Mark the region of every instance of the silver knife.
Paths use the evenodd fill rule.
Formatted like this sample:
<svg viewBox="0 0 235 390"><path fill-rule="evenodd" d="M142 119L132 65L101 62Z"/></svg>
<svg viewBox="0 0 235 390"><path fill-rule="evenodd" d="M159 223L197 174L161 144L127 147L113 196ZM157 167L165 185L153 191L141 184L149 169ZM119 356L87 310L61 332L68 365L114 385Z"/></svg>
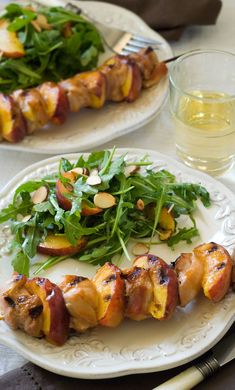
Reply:
<svg viewBox="0 0 235 390"><path fill-rule="evenodd" d="M235 334L233 333L224 338L217 344L212 349L212 355L208 358L199 362L198 364L187 369L178 375L158 386L152 390L190 390L199 383L208 377L211 376L224 365L229 362L235 358Z"/></svg>

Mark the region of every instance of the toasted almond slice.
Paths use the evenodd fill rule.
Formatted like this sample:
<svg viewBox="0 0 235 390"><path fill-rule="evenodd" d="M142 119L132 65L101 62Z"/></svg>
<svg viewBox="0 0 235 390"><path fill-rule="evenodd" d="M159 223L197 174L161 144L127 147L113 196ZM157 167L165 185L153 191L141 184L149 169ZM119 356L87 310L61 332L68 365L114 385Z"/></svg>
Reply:
<svg viewBox="0 0 235 390"><path fill-rule="evenodd" d="M86 168L77 167L72 169L71 168L70 172L73 172L79 175L86 176L88 176L88 173Z"/></svg>
<svg viewBox="0 0 235 390"><path fill-rule="evenodd" d="M146 245L142 243L137 243L137 245L136 243L132 249L132 253L137 256L138 255L143 255L148 253L149 251L149 247Z"/></svg>
<svg viewBox="0 0 235 390"><path fill-rule="evenodd" d="M127 177L137 172L140 168L139 166L133 165L129 165L131 166L126 166L124 169L124 175Z"/></svg>
<svg viewBox="0 0 235 390"><path fill-rule="evenodd" d="M36 20L37 24L43 29L45 30L49 30L53 27L48 23L46 16L45 18L45 15L41 14L39 14Z"/></svg>
<svg viewBox="0 0 235 390"><path fill-rule="evenodd" d="M87 184L91 185L92 186L96 185L101 184L101 178L97 175L92 176L94 175L90 176L87 179Z"/></svg>
<svg viewBox="0 0 235 390"><path fill-rule="evenodd" d="M116 204L116 200L114 196L108 193L104 192L98 192L94 197L94 202L95 206L100 208L104 209L112 207Z"/></svg>
<svg viewBox="0 0 235 390"><path fill-rule="evenodd" d="M39 24L38 25L37 20L33 20L32 22L31 20L31 23L36 31L39 32L41 32L41 28Z"/></svg>
<svg viewBox="0 0 235 390"><path fill-rule="evenodd" d="M136 208L141 211L143 211L145 206L144 201L142 199L138 199L136 203Z"/></svg>
<svg viewBox="0 0 235 390"><path fill-rule="evenodd" d="M89 176L97 176L99 173L98 169L96 168L95 168L91 170Z"/></svg>
<svg viewBox="0 0 235 390"><path fill-rule="evenodd" d="M31 215L27 215L23 217L21 221L22 222L26 222L30 220L31 219Z"/></svg>
<svg viewBox="0 0 235 390"><path fill-rule="evenodd" d="M48 188L45 186L41 186L41 187L37 189L34 193L32 197L32 202L35 204L39 204L46 200L46 199L48 195Z"/></svg>

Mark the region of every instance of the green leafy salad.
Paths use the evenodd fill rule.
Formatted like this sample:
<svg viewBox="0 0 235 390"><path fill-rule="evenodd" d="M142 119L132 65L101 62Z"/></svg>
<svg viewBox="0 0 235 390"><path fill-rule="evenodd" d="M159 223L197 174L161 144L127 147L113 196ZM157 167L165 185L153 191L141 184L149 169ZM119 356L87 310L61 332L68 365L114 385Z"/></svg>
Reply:
<svg viewBox="0 0 235 390"><path fill-rule="evenodd" d="M192 238L199 235L193 215L197 206L196 202L199 198L205 207L210 207L210 199L209 194L205 188L198 184L186 183L178 183L174 175L166 170L155 171L151 168L152 164L146 155L138 161L129 161L125 155L114 157L115 149L93 152L86 159L82 155L75 163L62 158L59 165L58 172L35 181L29 181L20 185L16 190L11 204L0 212L0 224L10 220L13 237L11 245L14 255L12 263L15 271L28 275L30 266L36 264L35 274L71 256L85 262L102 265L107 261L112 261L113 256L117 257L123 254L128 258L127 243L131 239L139 243L144 241L147 247L156 244L166 244L171 248L181 241L191 242ZM49 254L39 265L37 251ZM182 215L188 216L188 223L183 226L179 226L179 221ZM82 239L84 245L78 246ZM44 252L39 250L44 247Z"/></svg>
<svg viewBox="0 0 235 390"><path fill-rule="evenodd" d="M0 92L9 93L20 88L24 89L38 85L45 81L58 81L72 76L81 71L89 70L93 68L97 65L99 54L103 51L102 38L94 25L78 14L61 7L39 8L35 9L31 6L22 6L15 3L7 5L0 18Z"/></svg>

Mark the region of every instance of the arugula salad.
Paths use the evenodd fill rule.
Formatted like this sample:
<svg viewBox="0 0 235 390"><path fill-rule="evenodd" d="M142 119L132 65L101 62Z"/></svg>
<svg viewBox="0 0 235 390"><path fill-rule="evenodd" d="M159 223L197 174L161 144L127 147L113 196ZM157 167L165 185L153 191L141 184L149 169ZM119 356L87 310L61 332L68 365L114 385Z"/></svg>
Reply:
<svg viewBox="0 0 235 390"><path fill-rule="evenodd" d="M13 237L11 245L14 255L12 263L15 271L28 275L31 264L36 264L35 274L71 256L84 262L103 265L106 261L111 261L114 255L120 256L124 253L126 257L130 258L127 248L127 243L131 240L144 243L148 247L155 244L166 244L171 248L181 241L189 242L199 234L193 215L199 198L205 207L210 207L210 196L206 189L199 184L177 182L175 176L166 170L154 170L148 156L144 156L137 161L129 161L126 155L115 157L115 148L110 151L106 150L93 152L86 159L83 155L74 163L65 158L61 158L58 171L39 180L34 180L21 184L16 190L11 204L0 211L0 224L10 221ZM185 226L179 226L179 220L182 215L187 216L188 222ZM39 264L35 263L38 261L37 252L49 255Z"/></svg>
<svg viewBox="0 0 235 390"><path fill-rule="evenodd" d="M20 88L24 89L38 85L46 81L51 81L58 82L59 80L68 78L79 72L92 69L97 65L99 54L103 51L102 38L94 25L80 15L73 12L62 7L38 8L37 9L32 6L23 6L16 3L8 4L0 17L0 92L9 93Z"/></svg>

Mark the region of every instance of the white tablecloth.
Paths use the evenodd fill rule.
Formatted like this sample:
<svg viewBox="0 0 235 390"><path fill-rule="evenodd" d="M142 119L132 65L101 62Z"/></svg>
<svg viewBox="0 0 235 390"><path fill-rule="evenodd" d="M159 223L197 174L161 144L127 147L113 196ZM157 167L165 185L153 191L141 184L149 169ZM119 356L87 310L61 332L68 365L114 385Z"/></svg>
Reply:
<svg viewBox="0 0 235 390"><path fill-rule="evenodd" d="M179 42L172 43L172 48L175 54L178 54L196 48L211 48L231 51L235 52L234 40L235 32L235 25L234 21L235 9L235 0L224 0L222 10L217 22L216 26L197 26L188 28ZM112 147L114 144L118 147L136 147L157 150L170 156L176 158L174 142L174 126L169 111L169 107L167 103L160 115L147 125L135 132L103 145L102 148ZM0 189L16 174L29 165L49 156L44 155L36 155L18 152L8 151L0 151ZM0 345L0 375L10 370L23 364L25 360L15 352L8 348ZM232 170L218 179L235 193L235 165Z"/></svg>

